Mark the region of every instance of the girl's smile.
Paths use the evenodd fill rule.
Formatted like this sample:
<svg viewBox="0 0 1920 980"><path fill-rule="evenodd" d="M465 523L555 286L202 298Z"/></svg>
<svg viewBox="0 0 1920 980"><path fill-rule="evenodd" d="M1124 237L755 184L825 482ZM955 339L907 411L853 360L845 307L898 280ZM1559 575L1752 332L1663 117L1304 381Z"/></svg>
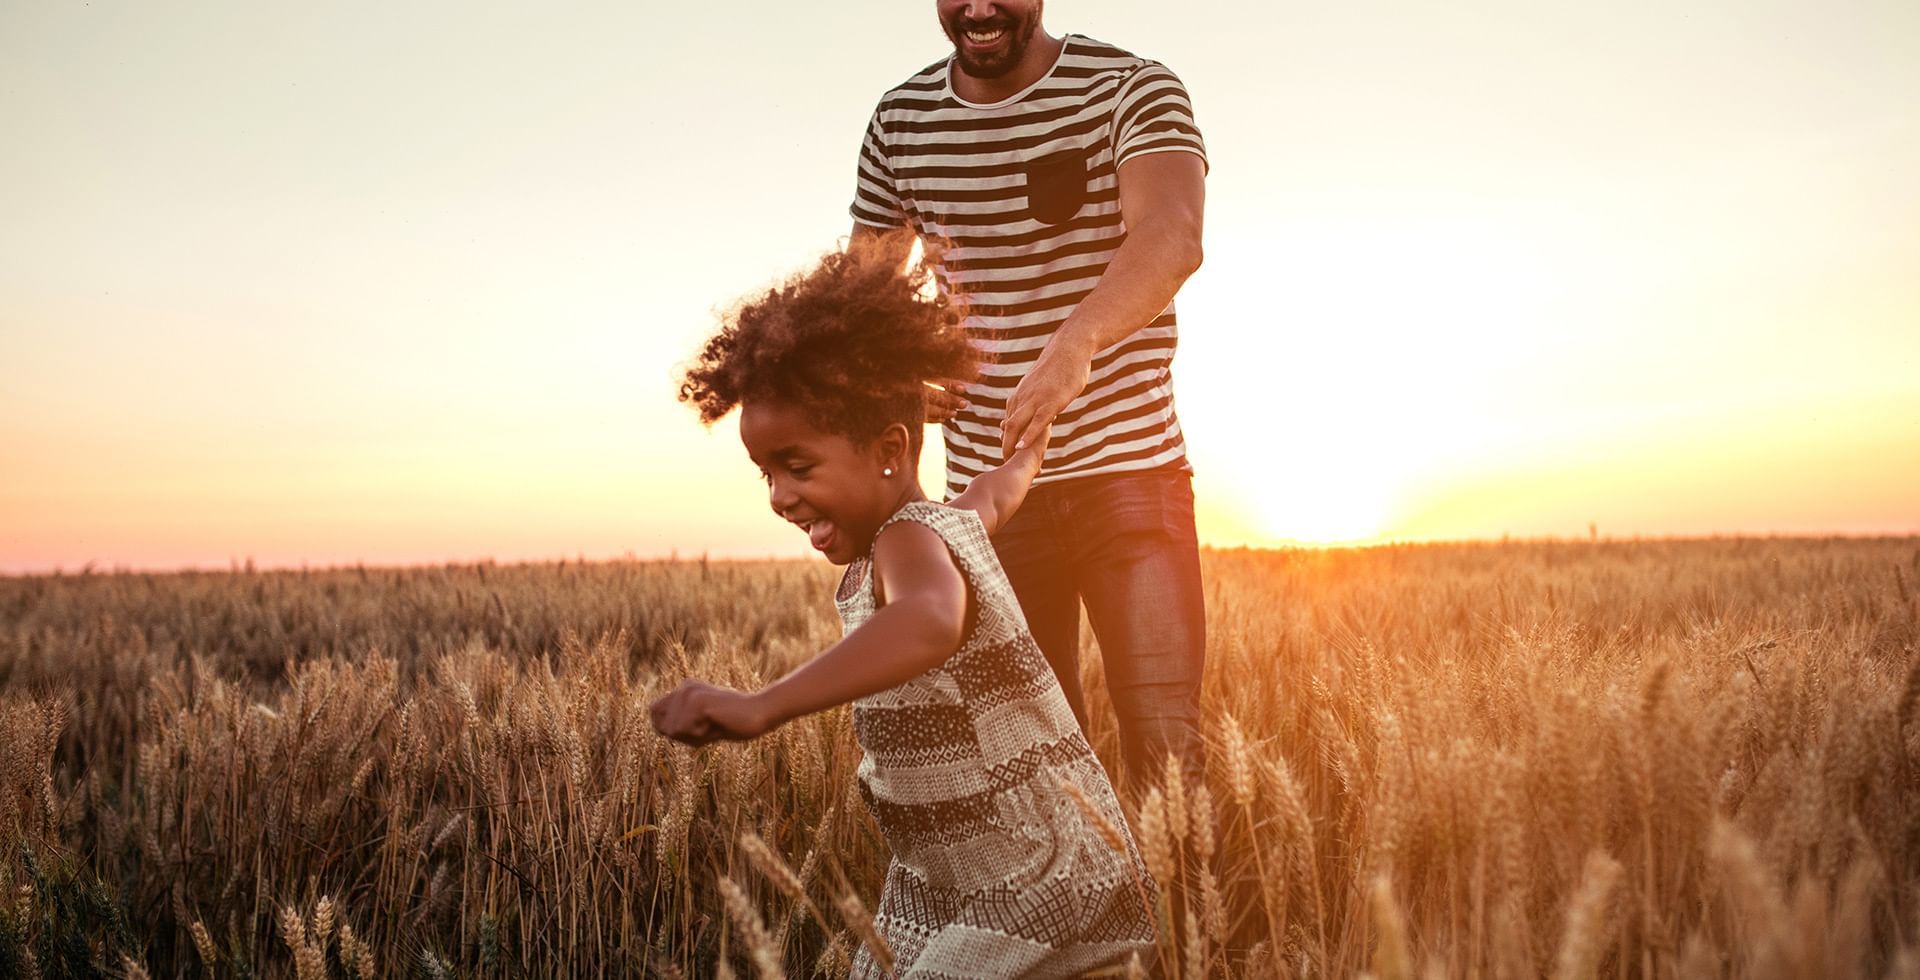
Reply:
<svg viewBox="0 0 1920 980"><path fill-rule="evenodd" d="M800 408L781 401L758 400L742 404L739 436L767 484L772 511L806 532L811 546L836 564L845 565L866 554L880 525L909 500L924 499L909 461L908 436L904 425L892 424L870 441L820 429Z"/></svg>
<svg viewBox="0 0 1920 980"><path fill-rule="evenodd" d="M823 519L807 522L801 522L802 529L807 532L811 544L815 549L824 553L830 552L835 541L835 536L832 522Z"/></svg>

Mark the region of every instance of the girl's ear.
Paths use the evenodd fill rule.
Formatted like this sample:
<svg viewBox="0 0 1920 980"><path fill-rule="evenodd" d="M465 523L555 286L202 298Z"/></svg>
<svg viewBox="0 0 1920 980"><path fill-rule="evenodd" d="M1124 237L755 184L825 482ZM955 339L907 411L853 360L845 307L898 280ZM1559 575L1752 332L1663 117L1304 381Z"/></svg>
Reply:
<svg viewBox="0 0 1920 980"><path fill-rule="evenodd" d="M906 425L899 423L894 423L885 428L874 443L874 451L881 466L893 468L897 472L908 472L913 469L910 457L910 435Z"/></svg>

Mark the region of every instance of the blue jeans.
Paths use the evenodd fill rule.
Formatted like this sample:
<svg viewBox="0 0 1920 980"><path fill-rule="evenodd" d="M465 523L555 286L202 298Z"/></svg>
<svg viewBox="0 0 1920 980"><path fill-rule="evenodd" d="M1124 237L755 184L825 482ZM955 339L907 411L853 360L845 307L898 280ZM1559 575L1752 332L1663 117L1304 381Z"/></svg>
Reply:
<svg viewBox="0 0 1920 980"><path fill-rule="evenodd" d="M1109 693L1117 714L1124 764L1124 787L1130 795L1161 778L1169 751L1179 757L1190 779L1203 772L1199 698L1205 649L1204 609L1190 473L1178 470L1153 470L1072 479L1031 488L1024 504L991 540L1032 630L1084 730L1088 715L1079 673L1080 606L1083 601L1102 654Z"/></svg>

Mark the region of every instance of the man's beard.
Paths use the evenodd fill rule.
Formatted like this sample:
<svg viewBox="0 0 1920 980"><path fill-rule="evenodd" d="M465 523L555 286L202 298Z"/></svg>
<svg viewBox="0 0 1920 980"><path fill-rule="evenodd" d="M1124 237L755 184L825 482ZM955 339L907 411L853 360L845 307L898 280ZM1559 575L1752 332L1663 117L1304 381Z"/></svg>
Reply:
<svg viewBox="0 0 1920 980"><path fill-rule="evenodd" d="M1011 71L1021 60L1041 20L1043 4L1037 1L1030 12L1022 19L1004 15L984 22L975 22L959 16L942 21L943 30L955 48L955 56L962 70L971 77L983 79L999 78ZM1008 43L1001 51L983 56L976 56L968 51L964 39L965 30L990 31L1004 28L1008 33Z"/></svg>

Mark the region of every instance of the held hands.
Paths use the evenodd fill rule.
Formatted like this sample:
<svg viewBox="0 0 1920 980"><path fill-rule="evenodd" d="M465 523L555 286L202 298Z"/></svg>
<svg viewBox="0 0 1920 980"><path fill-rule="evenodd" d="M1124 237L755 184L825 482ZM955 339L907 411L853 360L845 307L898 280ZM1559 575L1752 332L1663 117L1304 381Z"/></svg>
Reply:
<svg viewBox="0 0 1920 980"><path fill-rule="evenodd" d="M745 740L759 736L774 727L774 719L758 698L751 694L689 679L652 704L650 710L653 727L659 734L696 746L719 740Z"/></svg>
<svg viewBox="0 0 1920 980"><path fill-rule="evenodd" d="M1003 458L1011 459L1020 448L1045 444L1048 428L1061 410L1085 388L1089 378L1091 357L1068 344L1056 333L1055 340L1048 345L1008 399L1002 427Z"/></svg>
<svg viewBox="0 0 1920 980"><path fill-rule="evenodd" d="M1006 465L1021 473L1026 481L1030 482L1039 472L1044 462L1044 457L1052 435L1052 425L1050 420L1044 424L1037 426L1037 431L1027 439L1024 448L1017 450L1007 458Z"/></svg>

